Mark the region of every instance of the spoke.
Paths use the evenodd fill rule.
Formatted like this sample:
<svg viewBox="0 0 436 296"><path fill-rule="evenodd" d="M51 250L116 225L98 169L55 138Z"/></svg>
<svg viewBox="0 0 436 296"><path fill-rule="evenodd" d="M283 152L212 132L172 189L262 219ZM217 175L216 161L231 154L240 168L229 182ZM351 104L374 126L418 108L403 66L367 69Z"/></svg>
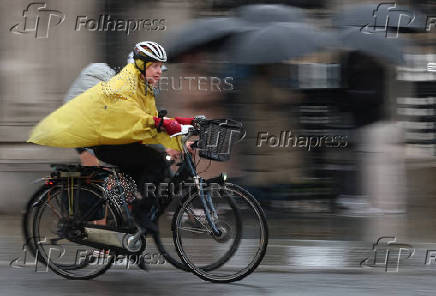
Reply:
<svg viewBox="0 0 436 296"><path fill-rule="evenodd" d="M204 224L203 221L202 221L198 218L197 217L194 213L193 209L191 207L187 207L186 210L190 211L189 212L195 220L199 223L206 229L210 232L212 231L207 227L208 226ZM189 216L188 214L188 218L189 220Z"/></svg>
<svg viewBox="0 0 436 296"><path fill-rule="evenodd" d="M50 244L48 245L57 245L58 241L65 239L67 238L61 237L56 237L58 238L53 238L49 240Z"/></svg>
<svg viewBox="0 0 436 296"><path fill-rule="evenodd" d="M58 198L54 199L56 200L57 208L62 212L66 212L63 210L62 199Z"/></svg>
<svg viewBox="0 0 436 296"><path fill-rule="evenodd" d="M55 214L60 220L62 217L62 216L55 208L51 206L49 202L45 202L45 203Z"/></svg>
<svg viewBox="0 0 436 296"><path fill-rule="evenodd" d="M210 231L206 229L202 229L191 227L178 227L179 229L195 233L205 233L209 234L211 233Z"/></svg>

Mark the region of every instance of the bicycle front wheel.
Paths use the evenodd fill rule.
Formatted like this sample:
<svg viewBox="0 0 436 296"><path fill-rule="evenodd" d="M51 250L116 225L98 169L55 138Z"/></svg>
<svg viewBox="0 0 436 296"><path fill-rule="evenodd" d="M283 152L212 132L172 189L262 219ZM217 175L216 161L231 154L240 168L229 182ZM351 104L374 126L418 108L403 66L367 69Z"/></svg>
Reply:
<svg viewBox="0 0 436 296"><path fill-rule="evenodd" d="M169 263L179 269L186 271L192 271L183 261L180 257L177 251L173 240L175 228L175 215L179 212L183 202L189 198L192 194L196 194L198 193L189 191L189 193L180 198L174 198L166 210L166 215L161 215L161 219L159 219L159 233L154 233L154 239L159 251ZM222 200L219 205L219 210L227 210L227 216L232 218L235 231L232 240L229 240L228 245L227 252L223 252L211 260L205 261L201 268L204 270L209 271L218 268L229 260L239 246L242 223L236 206L230 198L229 200ZM186 218L185 224L196 227L195 223L198 223L193 214L189 213ZM172 217L170 225L168 225L168 214ZM169 240L168 234L171 234L171 240ZM206 191L210 189L205 188Z"/></svg>
<svg viewBox="0 0 436 296"><path fill-rule="evenodd" d="M184 263L198 276L204 280L219 283L227 283L240 280L252 273L261 262L266 252L268 240L268 229L264 213L259 204L250 193L236 185L227 183L218 189L209 191L209 201L203 202L198 194L191 196L183 202L173 219L173 237L177 252ZM214 235L213 225L219 230L220 236ZM204 266L208 266L214 261L214 267L205 270Z"/></svg>

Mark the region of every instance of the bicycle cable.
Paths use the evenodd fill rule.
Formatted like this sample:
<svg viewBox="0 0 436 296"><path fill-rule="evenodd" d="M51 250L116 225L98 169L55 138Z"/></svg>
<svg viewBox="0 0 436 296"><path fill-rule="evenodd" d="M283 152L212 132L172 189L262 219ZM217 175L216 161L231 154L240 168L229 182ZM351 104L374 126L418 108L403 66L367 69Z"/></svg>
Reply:
<svg viewBox="0 0 436 296"><path fill-rule="evenodd" d="M211 165L212 160L209 160L209 163L207 167L202 171L197 174L200 174L206 172L207 172Z"/></svg>
<svg viewBox="0 0 436 296"><path fill-rule="evenodd" d="M195 165L195 167L196 169L201 161L201 157L199 157L199 159L197 163L195 163L196 155L195 151L193 157L193 158Z"/></svg>

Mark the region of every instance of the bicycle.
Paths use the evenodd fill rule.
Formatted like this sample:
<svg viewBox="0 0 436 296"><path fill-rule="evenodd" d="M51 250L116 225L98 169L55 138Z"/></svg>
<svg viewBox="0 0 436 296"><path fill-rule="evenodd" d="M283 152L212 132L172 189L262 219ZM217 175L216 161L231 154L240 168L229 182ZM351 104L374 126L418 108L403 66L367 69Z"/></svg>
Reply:
<svg viewBox="0 0 436 296"><path fill-rule="evenodd" d="M175 203L176 207L171 224L172 237L176 255L168 250L172 247L163 243L159 232L150 233L154 240L159 251L167 261L176 267L185 271L190 271L206 281L225 283L241 280L255 270L265 255L268 242L268 228L264 212L255 198L245 190L237 185L227 182L227 176L223 173L212 179L202 179L196 171L197 165L186 144L191 137L199 137L191 147L198 150L200 158L221 161L230 159L231 148L234 143L234 134L241 140L243 131L242 124L231 120L207 120L203 118L196 118L191 128L176 135L182 136L182 156L176 172L165 184L177 187L171 195L165 196L158 194L153 196L154 202L151 212L152 221L158 224L158 219L171 203ZM121 172L115 167L82 167L78 165L54 164L51 175L43 179L45 183L33 196L27 205L23 217L23 229L24 237L32 254L57 274L69 279L92 279L108 270L119 256L138 257L145 250L147 233L137 225L130 215L129 204L135 197L136 186L131 178ZM226 266L231 261L243 242L249 241L249 246L244 251L244 256L235 256L237 264ZM248 250L252 250L253 254L246 266L241 263L242 257L247 257ZM95 225L91 221L104 218L105 225ZM247 227L248 238L243 238L243 229ZM253 216L246 226L242 219ZM92 204L84 205L82 200L92 200ZM205 247L207 251L198 251L200 247ZM53 258L53 249L59 254ZM168 166L174 163L168 161ZM254 239L255 234L260 236Z"/></svg>

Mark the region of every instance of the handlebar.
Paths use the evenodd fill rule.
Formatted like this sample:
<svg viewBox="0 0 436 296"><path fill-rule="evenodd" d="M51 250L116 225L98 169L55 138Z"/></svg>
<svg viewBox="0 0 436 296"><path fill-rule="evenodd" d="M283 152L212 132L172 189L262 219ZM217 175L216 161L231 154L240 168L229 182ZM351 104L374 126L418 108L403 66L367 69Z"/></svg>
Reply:
<svg viewBox="0 0 436 296"><path fill-rule="evenodd" d="M190 146L191 149L204 149L200 151L200 157L204 157L209 159L222 161L224 160L228 160L229 156L224 157L216 156L223 153L219 151L228 151L235 142L233 137L232 139L233 131L238 131L239 137L236 141L242 140L245 136L246 132L241 122L231 119L218 119L208 120L203 116L199 116L194 118L191 125L182 125L182 130L178 133L172 135L170 137L181 136L181 149L184 153L184 155L189 154L190 149L186 145L189 139L194 136L197 136L201 139L194 141ZM217 137L222 137L219 143L213 144L208 142L217 141Z"/></svg>
<svg viewBox="0 0 436 296"><path fill-rule="evenodd" d="M181 140L182 144L182 148L185 153L187 153L186 143L192 136L196 136L199 135L200 128L200 124L205 121L207 121L206 117L203 115L198 115L200 116L195 116L192 125L185 125L186 129L187 130L183 130L180 132L169 137L180 136L182 136ZM190 146L193 148L198 148L197 143L199 141L195 141L193 145Z"/></svg>
<svg viewBox="0 0 436 296"><path fill-rule="evenodd" d="M182 129L181 132L172 135L169 137L182 136L186 136L188 137L197 135L197 133L199 130L199 126L203 121L207 121L206 117L203 115L202 115L194 117L192 124L193 125L182 125Z"/></svg>

